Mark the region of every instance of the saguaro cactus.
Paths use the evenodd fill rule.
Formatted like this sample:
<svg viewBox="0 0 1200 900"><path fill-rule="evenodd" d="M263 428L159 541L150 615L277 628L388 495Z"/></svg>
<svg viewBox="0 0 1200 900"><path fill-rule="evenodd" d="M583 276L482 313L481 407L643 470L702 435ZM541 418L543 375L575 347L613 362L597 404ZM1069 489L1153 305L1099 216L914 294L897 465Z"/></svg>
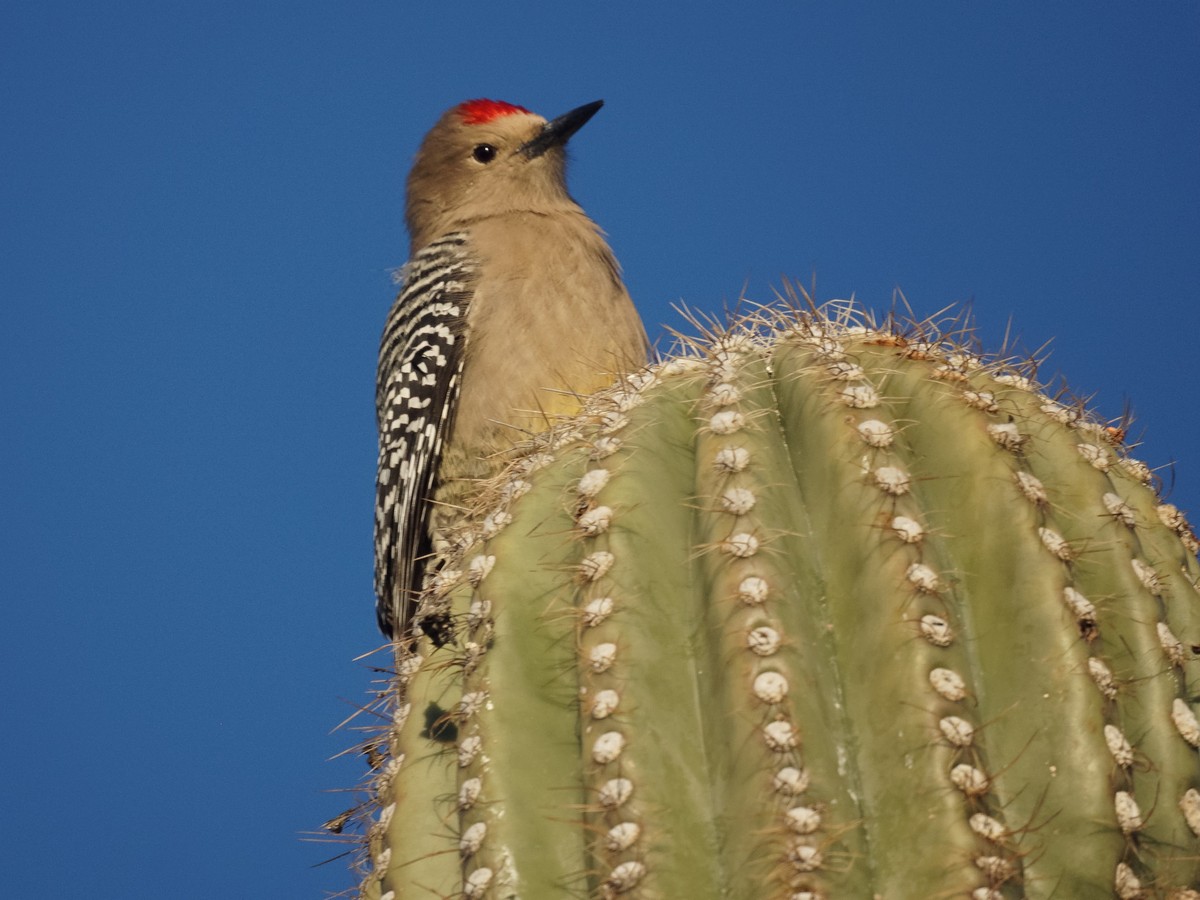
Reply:
<svg viewBox="0 0 1200 900"><path fill-rule="evenodd" d="M538 439L500 481L482 487L478 513L424 601L422 615L449 615L454 635L440 647L425 638L399 652L391 685L364 858L363 897L684 898L1200 898L1200 729L1194 704L1200 641L1197 540L1180 511L1157 498L1148 468L1125 453L1121 429L1098 422L1080 405L1049 397L1021 367L979 357L960 341L918 325L873 325L849 306L817 311L762 312L696 340L683 353L592 398L583 416Z"/></svg>

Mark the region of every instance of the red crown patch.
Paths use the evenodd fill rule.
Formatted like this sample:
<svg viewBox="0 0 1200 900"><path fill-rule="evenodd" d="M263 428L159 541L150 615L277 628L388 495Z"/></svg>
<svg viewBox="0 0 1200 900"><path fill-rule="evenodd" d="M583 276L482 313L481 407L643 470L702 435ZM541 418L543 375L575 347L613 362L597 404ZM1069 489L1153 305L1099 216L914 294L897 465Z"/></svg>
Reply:
<svg viewBox="0 0 1200 900"><path fill-rule="evenodd" d="M530 113L523 107L505 102L488 99L475 99L461 103L458 107L459 116L465 124L473 125L484 124L504 116L516 113Z"/></svg>

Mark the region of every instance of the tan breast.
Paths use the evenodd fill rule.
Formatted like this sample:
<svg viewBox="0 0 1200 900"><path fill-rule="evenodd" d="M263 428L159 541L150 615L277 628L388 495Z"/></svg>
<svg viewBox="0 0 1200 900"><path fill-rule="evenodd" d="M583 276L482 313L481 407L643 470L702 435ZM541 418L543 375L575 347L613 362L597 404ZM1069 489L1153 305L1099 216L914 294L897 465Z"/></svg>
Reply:
<svg viewBox="0 0 1200 900"><path fill-rule="evenodd" d="M614 258L594 224L581 213L559 213L545 217L526 213L490 217L470 226L472 250L480 260L481 275L470 308L464 373L453 442L465 448L478 447L483 454L510 446L523 432L543 430L555 416L578 410L577 395L586 395L612 382L614 373L630 371L646 362L645 329L620 279Z"/></svg>

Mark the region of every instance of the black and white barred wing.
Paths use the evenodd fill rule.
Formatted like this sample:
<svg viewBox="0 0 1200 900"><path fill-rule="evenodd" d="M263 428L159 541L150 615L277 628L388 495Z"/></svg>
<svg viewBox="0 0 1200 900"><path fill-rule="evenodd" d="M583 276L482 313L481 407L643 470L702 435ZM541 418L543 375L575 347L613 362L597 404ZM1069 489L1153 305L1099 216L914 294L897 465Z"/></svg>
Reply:
<svg viewBox="0 0 1200 900"><path fill-rule="evenodd" d="M455 233L435 241L416 254L405 267L402 288L390 312L382 337L376 383L376 402L380 444L375 521L375 586L379 627L388 637L402 637L409 626L432 547L430 522L440 460L454 417L464 357L465 322L471 294L472 270L467 259L465 234Z"/></svg>

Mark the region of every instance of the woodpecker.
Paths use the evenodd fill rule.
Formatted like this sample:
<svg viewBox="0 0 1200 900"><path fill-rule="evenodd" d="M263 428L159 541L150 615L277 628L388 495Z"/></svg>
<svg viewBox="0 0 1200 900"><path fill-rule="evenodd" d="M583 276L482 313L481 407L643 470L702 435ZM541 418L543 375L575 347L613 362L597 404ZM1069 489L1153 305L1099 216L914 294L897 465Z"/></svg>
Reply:
<svg viewBox="0 0 1200 900"><path fill-rule="evenodd" d="M549 121L517 105L479 98L448 109L425 137L408 177L406 211L411 251L381 339L376 384L379 453L375 523L375 584L378 626L390 639L409 637L416 603L429 571L442 519L458 506L469 483L495 472L520 432L541 431L553 417L578 409L578 399L646 361L647 343L644 328L620 277L620 269L601 232L567 192L565 144L602 107L602 100L586 104Z"/></svg>

